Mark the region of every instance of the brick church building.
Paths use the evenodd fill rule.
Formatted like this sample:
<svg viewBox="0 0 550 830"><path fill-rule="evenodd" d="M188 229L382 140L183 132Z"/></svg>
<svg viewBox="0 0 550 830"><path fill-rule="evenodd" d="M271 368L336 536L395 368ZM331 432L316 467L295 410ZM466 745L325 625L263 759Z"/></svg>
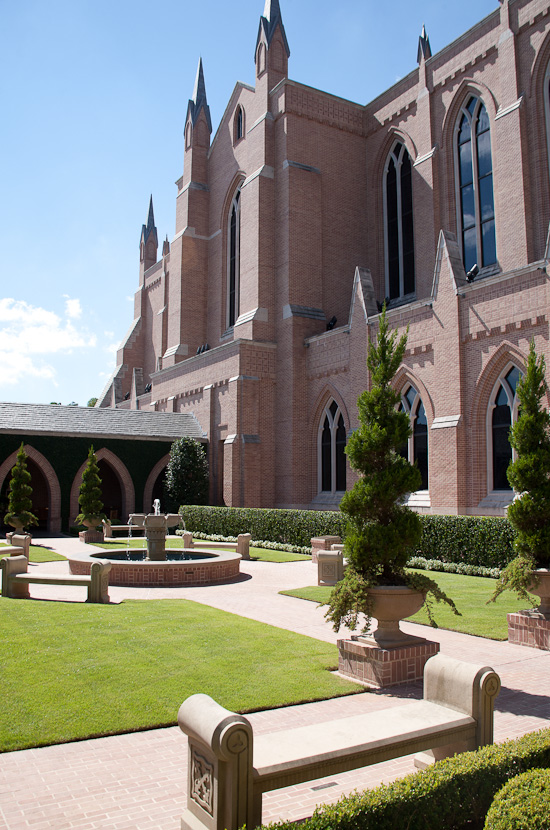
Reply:
<svg viewBox="0 0 550 830"><path fill-rule="evenodd" d="M502 514L512 495L504 473L512 454L506 432L518 414L515 391L532 339L549 364L550 97L550 2L546 0L495 0L495 11L433 56L425 29L419 38L417 67L367 105L344 100L288 78L290 49L278 0L266 0L255 47L255 86L237 82L217 131L213 135L202 63L186 113L183 174L177 183L175 236L159 250L152 205L141 235L139 280L132 326L118 353L117 367L99 402L98 407L193 414L207 440L211 474L211 503L237 506L333 508L354 479L344 454L346 438L357 425L356 399L369 382L366 366L367 343L376 337L380 306L386 298L391 328L409 329L407 353L395 381L413 426L408 452L421 468L424 488L409 499L419 511L455 514Z"/></svg>

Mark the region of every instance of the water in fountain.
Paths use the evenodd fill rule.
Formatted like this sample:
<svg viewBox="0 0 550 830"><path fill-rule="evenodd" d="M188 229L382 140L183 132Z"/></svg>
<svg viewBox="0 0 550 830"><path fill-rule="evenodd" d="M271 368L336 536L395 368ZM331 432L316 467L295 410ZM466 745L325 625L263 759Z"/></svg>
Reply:
<svg viewBox="0 0 550 830"><path fill-rule="evenodd" d="M129 516L128 523L128 535L127 539L126 558L128 560L130 560L130 552L132 537L132 516Z"/></svg>
<svg viewBox="0 0 550 830"><path fill-rule="evenodd" d="M159 517L160 513L160 501L158 498L154 500L153 505L154 515Z"/></svg>

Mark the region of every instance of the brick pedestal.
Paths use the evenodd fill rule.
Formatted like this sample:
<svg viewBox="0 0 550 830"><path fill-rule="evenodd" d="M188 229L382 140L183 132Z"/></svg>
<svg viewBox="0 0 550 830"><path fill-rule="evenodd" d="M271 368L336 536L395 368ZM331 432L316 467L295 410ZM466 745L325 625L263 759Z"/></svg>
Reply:
<svg viewBox="0 0 550 830"><path fill-rule="evenodd" d="M382 648L353 639L338 640L339 658L339 672L344 675L376 688L416 681L423 678L424 667L428 659L439 652L440 648L438 643L426 640L409 646L401 646L389 649Z"/></svg>
<svg viewBox="0 0 550 830"><path fill-rule="evenodd" d="M88 529L88 530L79 532L79 540L87 544L103 543L104 539L103 531L99 531L95 529Z"/></svg>
<svg viewBox="0 0 550 830"><path fill-rule="evenodd" d="M507 614L508 628L508 639L510 643L538 648L544 650L550 650L550 615L544 615L534 609Z"/></svg>

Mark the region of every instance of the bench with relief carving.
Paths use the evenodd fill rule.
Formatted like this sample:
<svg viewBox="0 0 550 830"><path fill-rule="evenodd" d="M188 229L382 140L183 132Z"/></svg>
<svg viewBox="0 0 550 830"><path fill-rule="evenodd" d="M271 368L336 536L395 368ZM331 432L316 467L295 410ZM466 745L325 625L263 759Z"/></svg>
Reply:
<svg viewBox="0 0 550 830"><path fill-rule="evenodd" d="M422 768L441 758L493 743L493 705L500 688L500 678L490 667L468 664L440 654L428 660L424 672L424 696L422 700L389 709L254 737L250 722L244 717L223 708L207 695L197 694L184 701L178 713L179 727L188 735L189 755L187 806L181 821L181 830L236 830L245 826L250 830L261 825L262 793L416 753L415 764Z"/></svg>

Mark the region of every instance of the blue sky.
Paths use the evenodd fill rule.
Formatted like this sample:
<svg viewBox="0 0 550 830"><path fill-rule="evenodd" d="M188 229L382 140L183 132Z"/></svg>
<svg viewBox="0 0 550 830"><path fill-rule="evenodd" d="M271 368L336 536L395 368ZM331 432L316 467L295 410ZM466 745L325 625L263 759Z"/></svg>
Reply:
<svg viewBox="0 0 550 830"><path fill-rule="evenodd" d="M175 216L176 181L182 173L184 120L199 58L202 54L214 132L237 80L254 84L254 47L264 0L189 2L185 0L17 0L0 0L0 93L2 120L0 135L0 399L9 401L79 403L99 394L115 365L115 350L131 324L139 261L139 238L152 192L159 239L173 238ZM434 54L499 6L498 0L464 0L460 4L429 0L395 0L391 4L362 0L279 0L291 53L288 73L292 79L364 104L415 68L419 33L425 23Z"/></svg>

